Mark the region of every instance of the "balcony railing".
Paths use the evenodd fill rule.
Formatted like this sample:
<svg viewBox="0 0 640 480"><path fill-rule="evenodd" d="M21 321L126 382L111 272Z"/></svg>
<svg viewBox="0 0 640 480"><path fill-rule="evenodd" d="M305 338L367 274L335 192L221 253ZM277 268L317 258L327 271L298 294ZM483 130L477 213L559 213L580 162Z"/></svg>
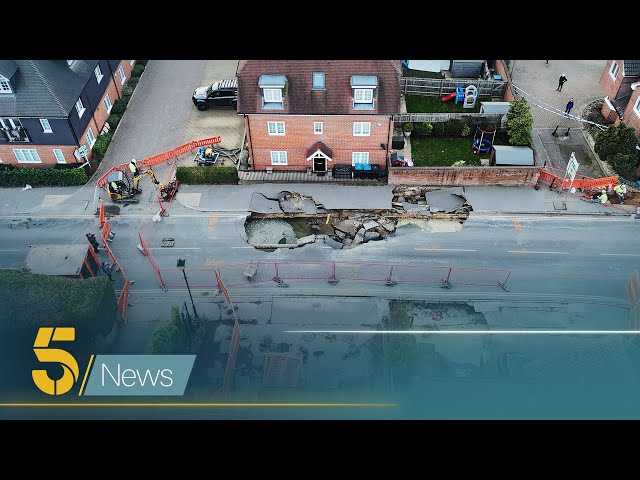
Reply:
<svg viewBox="0 0 640 480"><path fill-rule="evenodd" d="M23 127L19 127L15 128L0 128L0 130L4 136L7 141L11 143L27 143L31 142L27 129Z"/></svg>

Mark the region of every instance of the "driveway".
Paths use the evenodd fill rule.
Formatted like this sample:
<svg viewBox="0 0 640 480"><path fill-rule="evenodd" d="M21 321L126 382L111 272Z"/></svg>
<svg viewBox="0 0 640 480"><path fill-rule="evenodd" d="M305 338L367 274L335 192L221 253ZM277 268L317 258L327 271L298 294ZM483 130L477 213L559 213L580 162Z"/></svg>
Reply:
<svg viewBox="0 0 640 480"><path fill-rule="evenodd" d="M127 162L132 158L142 159L173 148L189 141L220 135L222 139L222 146L229 148L239 148L243 135L244 123L233 109L211 109L204 112L198 111L193 104L191 98L195 88L222 78L230 78L235 76L238 60L150 60L130 101L127 109L96 175L95 180L113 166ZM185 155L179 159L179 164L192 166L193 155ZM161 165L157 170L160 179L164 178L164 169Z"/></svg>
<svg viewBox="0 0 640 480"><path fill-rule="evenodd" d="M578 174L593 177L604 176L596 160L581 131L582 123L576 120L569 119L562 114L568 101L573 97L575 105L570 114L581 117L585 107L593 101L604 97L604 93L598 82L607 60L549 60L548 64L543 60L515 60L512 75L513 84L521 89L516 91L528 100L534 120L532 136L532 142L537 161L541 165L545 163L564 170L573 151L580 164ZM560 92L556 91L559 78L563 73L568 79ZM558 136L551 135L558 125Z"/></svg>

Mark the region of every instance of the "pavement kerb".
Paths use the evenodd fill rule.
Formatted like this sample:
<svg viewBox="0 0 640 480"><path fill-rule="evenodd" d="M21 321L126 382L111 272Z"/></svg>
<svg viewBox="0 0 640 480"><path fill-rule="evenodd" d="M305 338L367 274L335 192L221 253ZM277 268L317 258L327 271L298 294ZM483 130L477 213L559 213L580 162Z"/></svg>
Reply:
<svg viewBox="0 0 640 480"><path fill-rule="evenodd" d="M632 213L595 212L571 212L557 211L553 212L547 211L504 211L484 210L470 211L470 215L476 214L481 215L527 215L550 216L605 216L628 217L632 215Z"/></svg>

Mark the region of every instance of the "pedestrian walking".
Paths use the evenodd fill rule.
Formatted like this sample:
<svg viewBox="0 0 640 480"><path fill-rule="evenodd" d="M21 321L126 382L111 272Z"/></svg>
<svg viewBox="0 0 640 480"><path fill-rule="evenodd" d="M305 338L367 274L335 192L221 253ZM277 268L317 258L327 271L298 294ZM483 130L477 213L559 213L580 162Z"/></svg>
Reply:
<svg viewBox="0 0 640 480"><path fill-rule="evenodd" d="M110 262L103 261L101 264L101 267L105 274L108 276L109 280L114 281L112 277L112 266Z"/></svg>
<svg viewBox="0 0 640 480"><path fill-rule="evenodd" d="M87 233L86 236L93 248L95 253L98 253L99 244L96 239L95 234L89 233Z"/></svg>
<svg viewBox="0 0 640 480"><path fill-rule="evenodd" d="M562 90L563 84L568 80L564 73L559 78L559 83L557 89L557 91L561 92Z"/></svg>
<svg viewBox="0 0 640 480"><path fill-rule="evenodd" d="M572 109L574 105L573 98L566 104L565 114L569 115L571 110Z"/></svg>

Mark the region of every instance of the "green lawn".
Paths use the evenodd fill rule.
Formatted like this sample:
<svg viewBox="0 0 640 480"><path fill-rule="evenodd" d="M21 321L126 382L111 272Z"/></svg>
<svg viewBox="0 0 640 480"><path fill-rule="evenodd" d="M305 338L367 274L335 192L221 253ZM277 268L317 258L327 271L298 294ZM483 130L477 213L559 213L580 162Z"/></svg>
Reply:
<svg viewBox="0 0 640 480"><path fill-rule="evenodd" d="M408 94L406 96L406 105L408 113L480 113L480 101L490 101L490 97L479 97L474 108L472 109L464 109L461 102L455 105L455 98L446 102L442 102L441 96L428 96Z"/></svg>
<svg viewBox="0 0 640 480"><path fill-rule="evenodd" d="M463 160L466 162L465 166L481 166L480 158L489 158L489 154L474 154L472 150L472 145L473 137L461 138L445 138L423 137L411 136L411 157L415 166L449 166L458 161Z"/></svg>

